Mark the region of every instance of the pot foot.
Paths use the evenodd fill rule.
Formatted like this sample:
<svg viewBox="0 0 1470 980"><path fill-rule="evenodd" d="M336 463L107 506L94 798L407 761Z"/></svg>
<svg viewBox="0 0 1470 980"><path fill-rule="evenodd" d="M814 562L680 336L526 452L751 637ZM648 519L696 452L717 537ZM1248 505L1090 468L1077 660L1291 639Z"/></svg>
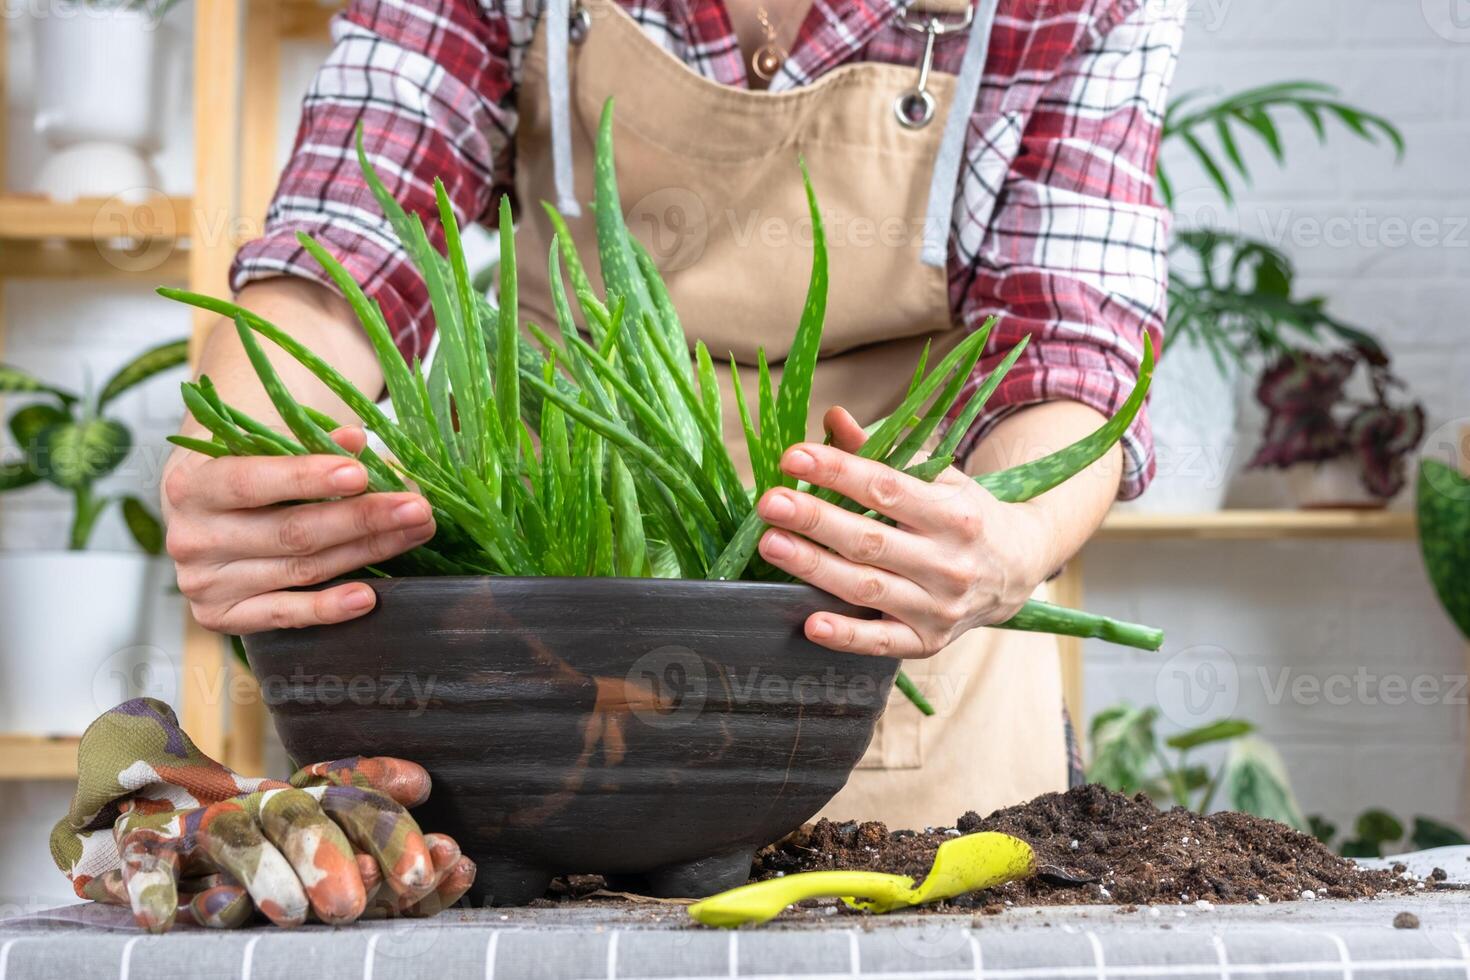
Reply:
<svg viewBox="0 0 1470 980"><path fill-rule="evenodd" d="M553 877L551 872L503 858L490 858L479 862L477 875L468 895L474 906L521 906L543 896Z"/></svg>
<svg viewBox="0 0 1470 980"><path fill-rule="evenodd" d="M749 880L753 854L750 849L732 853L702 858L683 863L669 865L646 874L646 893L656 897L669 898L703 898L744 884Z"/></svg>

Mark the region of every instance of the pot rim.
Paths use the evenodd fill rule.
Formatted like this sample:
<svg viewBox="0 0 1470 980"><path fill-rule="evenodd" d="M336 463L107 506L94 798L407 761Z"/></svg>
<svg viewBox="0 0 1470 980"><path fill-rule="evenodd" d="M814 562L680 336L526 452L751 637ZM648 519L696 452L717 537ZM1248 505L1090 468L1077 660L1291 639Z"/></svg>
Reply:
<svg viewBox="0 0 1470 980"><path fill-rule="evenodd" d="M412 588L430 587L430 583L449 588L491 582L514 589L570 587L582 590L616 591L634 591L709 592L727 594L760 593L768 597L783 596L792 601L802 600L818 601L849 609L864 608L807 583L799 582L766 582L746 580L721 580L645 577L589 576L522 576L476 575L454 576L406 575L359 579L340 578L305 587L303 591L319 591L350 582L365 582L376 591L386 587L406 584Z"/></svg>

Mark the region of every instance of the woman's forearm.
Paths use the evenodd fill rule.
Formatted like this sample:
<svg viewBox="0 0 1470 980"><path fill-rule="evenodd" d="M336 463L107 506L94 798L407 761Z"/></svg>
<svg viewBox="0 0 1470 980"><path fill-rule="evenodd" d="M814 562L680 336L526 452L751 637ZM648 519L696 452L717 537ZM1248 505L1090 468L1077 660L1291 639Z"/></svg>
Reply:
<svg viewBox="0 0 1470 980"><path fill-rule="evenodd" d="M249 284L238 293L237 303L281 327L343 373L358 389L376 396L384 382L372 347L346 301L325 286L301 278L282 277ZM209 332L198 365L198 373L209 376L225 402L273 425L278 418L251 365L231 321L221 318ZM315 376L275 345L264 343L263 347L288 388L299 402L345 421L352 421L351 413ZM185 419L184 434L199 435L202 428L193 419Z"/></svg>
<svg viewBox="0 0 1470 980"><path fill-rule="evenodd" d="M1049 570L1058 569L1077 553L1098 528L1117 494L1121 478L1122 450L1115 446L1107 455L1074 478L1023 505L1036 511L1038 525L1048 530L1043 541L1037 541ZM1072 401L1053 401L1021 408L997 424L975 448L965 469L971 475L993 472L1036 459L1065 447L1091 433L1106 421L1106 417L1091 407Z"/></svg>

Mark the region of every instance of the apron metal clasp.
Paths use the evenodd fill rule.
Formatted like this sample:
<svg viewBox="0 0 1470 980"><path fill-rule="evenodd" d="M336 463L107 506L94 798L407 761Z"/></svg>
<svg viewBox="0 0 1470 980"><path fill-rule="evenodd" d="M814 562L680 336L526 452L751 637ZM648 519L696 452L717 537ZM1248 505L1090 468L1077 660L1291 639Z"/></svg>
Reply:
<svg viewBox="0 0 1470 980"><path fill-rule="evenodd" d="M580 44L584 41L592 26L592 15L584 4L577 0L572 6L569 18L569 40L574 44Z"/></svg>
<svg viewBox="0 0 1470 980"><path fill-rule="evenodd" d="M919 129L928 125L935 115L936 102L928 87L929 75L932 67L935 44L940 39L953 36L968 29L974 18L974 7L967 3L961 16L946 19L935 12L916 17L913 12L913 2L904 4L897 24L905 31L924 35L924 48L915 88L898 96L894 103L894 112L899 123L906 128Z"/></svg>

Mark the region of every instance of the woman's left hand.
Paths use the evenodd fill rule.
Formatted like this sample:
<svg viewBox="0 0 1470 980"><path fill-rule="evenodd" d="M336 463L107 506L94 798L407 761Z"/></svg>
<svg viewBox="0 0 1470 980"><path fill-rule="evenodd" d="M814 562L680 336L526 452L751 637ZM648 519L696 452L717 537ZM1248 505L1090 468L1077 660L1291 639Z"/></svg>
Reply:
<svg viewBox="0 0 1470 980"><path fill-rule="evenodd" d="M1037 585L1053 572L1048 533L1038 511L1026 504L1004 504L953 466L930 484L853 454L868 438L850 414L834 407L823 420L833 445L803 443L790 447L781 459L782 471L815 487L829 488L896 522L894 527L818 499L814 494L783 488L767 490L758 503L757 512L771 527L760 540L759 553L771 564L848 602L883 612L884 619L864 620L828 612L813 613L806 621L805 634L814 643L839 651L917 659L932 656L965 631L1011 618L1030 597Z"/></svg>

